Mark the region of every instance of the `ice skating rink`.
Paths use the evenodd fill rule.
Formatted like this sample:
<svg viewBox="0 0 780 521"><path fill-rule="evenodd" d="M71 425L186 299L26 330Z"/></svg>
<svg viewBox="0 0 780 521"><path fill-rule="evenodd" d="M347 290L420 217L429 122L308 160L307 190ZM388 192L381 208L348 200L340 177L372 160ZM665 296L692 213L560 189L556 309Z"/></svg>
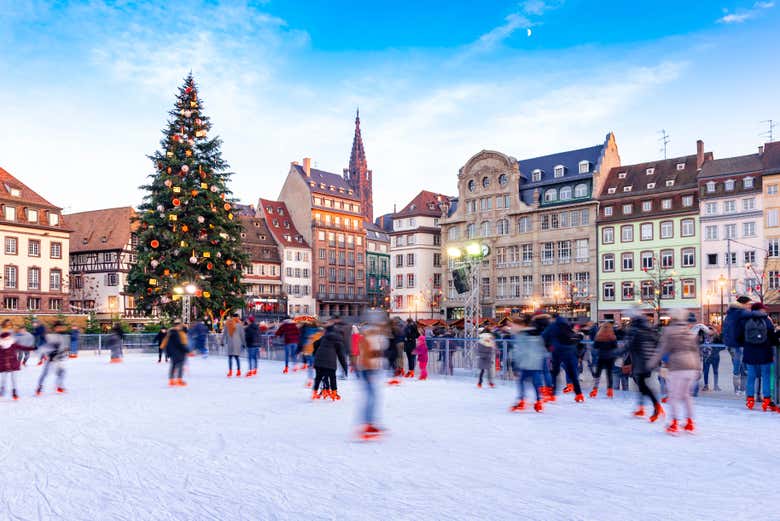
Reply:
<svg viewBox="0 0 780 521"><path fill-rule="evenodd" d="M698 399L698 434L672 438L663 432L664 422L655 425L629 417L635 396L590 400L578 406L569 394L540 413L507 413L515 395L515 386L502 383L495 389L476 390L473 380L406 381L399 388L382 388L382 423L391 430L382 442L354 442L360 391L356 381L339 381L342 402L311 402L302 374L282 375L280 364L261 361L258 377L227 379L225 358L189 359L186 388L167 388L167 366L149 355L129 354L123 364L111 364L87 352L67 363L67 395L54 395L50 379L43 397L32 396L40 367L28 367L19 373L21 399L0 398L0 520L473 520L490 520L777 519L777 503L767 498L776 475L780 414L746 411L740 402Z"/></svg>

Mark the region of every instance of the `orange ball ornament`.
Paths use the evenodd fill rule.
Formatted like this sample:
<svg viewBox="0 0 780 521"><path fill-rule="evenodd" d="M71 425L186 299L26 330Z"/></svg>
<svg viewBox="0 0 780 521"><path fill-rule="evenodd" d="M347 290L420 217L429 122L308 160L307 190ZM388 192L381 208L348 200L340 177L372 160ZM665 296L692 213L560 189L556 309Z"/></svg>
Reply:
<svg viewBox="0 0 780 521"><path fill-rule="evenodd" d="M177 207L180 206L181 202L180 199L176 198L175 197L172 201L172 204Z"/></svg>
<svg viewBox="0 0 780 521"><path fill-rule="evenodd" d="M187 232L189 231L189 227L186 225L182 225L181 229L183 232Z"/></svg>
<svg viewBox="0 0 780 521"><path fill-rule="evenodd" d="M223 205L225 211L229 211L231 209L231 205L229 203L225 203L224 206Z"/></svg>
<svg viewBox="0 0 780 521"><path fill-rule="evenodd" d="M150 246L155 249L159 247L160 245L159 241L155 239L154 239L150 241Z"/></svg>

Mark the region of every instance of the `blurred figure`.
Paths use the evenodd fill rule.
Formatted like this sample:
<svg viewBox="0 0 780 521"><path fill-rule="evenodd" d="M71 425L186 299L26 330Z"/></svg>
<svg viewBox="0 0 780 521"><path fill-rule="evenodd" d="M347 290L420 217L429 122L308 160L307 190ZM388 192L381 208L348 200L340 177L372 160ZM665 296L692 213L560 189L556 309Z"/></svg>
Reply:
<svg viewBox="0 0 780 521"><path fill-rule="evenodd" d="M359 354L359 345L361 337L362 336L360 330L357 325L353 324L351 327L350 346L350 350L349 367L351 372L357 372L357 361Z"/></svg>
<svg viewBox="0 0 780 521"><path fill-rule="evenodd" d="M70 349L69 358L77 358L78 354L80 331L78 327L74 325L71 329L70 334Z"/></svg>
<svg viewBox="0 0 780 521"><path fill-rule="evenodd" d="M183 379L183 366L189 351L187 334L184 331L181 319L175 319L173 326L167 333L161 344L162 348L166 351L166 356L170 360L169 379L169 386L187 386Z"/></svg>
<svg viewBox="0 0 780 521"><path fill-rule="evenodd" d="M342 399L338 393L336 373L339 361L344 358L344 338L339 329L340 324L338 318L333 318L327 322L324 334L314 354L315 377L312 396L313 399L324 398L330 398L334 401ZM318 394L320 384L323 384L322 394Z"/></svg>
<svg viewBox="0 0 780 521"><path fill-rule="evenodd" d="M259 349L261 340L259 326L256 324L254 316L250 316L245 331L245 337L247 349L247 357L248 369L246 377L251 377L257 375Z"/></svg>
<svg viewBox="0 0 780 521"><path fill-rule="evenodd" d="M386 354L388 361L388 366L392 372L392 376L387 385L399 385L401 381L397 378L403 375L403 363L402 359L404 346L405 332L405 328L403 323L400 318L396 317L392 323L392 337L389 345L386 350Z"/></svg>
<svg viewBox="0 0 780 521"><path fill-rule="evenodd" d="M490 333L481 333L478 339L478 343L476 348L477 366L479 373L477 387L481 388L486 371L489 388L495 388L493 373L495 369L496 349L496 344L495 337Z"/></svg>
<svg viewBox="0 0 780 521"><path fill-rule="evenodd" d="M202 320L196 320L189 330L189 335L192 340L192 347L191 351L200 353L204 359L208 357L207 339L208 337L208 328Z"/></svg>
<svg viewBox="0 0 780 521"><path fill-rule="evenodd" d="M584 401L577 371L578 360L577 355L577 346L581 340L580 336L575 334L569 323L564 317L557 315L552 323L543 331L543 336L547 345L553 347L551 360L552 394L553 398L557 393L557 379L562 365L566 374L568 385L572 385L575 396L575 402L580 403Z"/></svg>
<svg viewBox="0 0 780 521"><path fill-rule="evenodd" d="M284 344L285 358L285 366L283 372L286 375L289 371L289 366L291 362L295 364L296 353L300 339L300 332L295 322L290 319L286 319L279 327L276 331L275 335L281 338Z"/></svg>
<svg viewBox="0 0 780 521"><path fill-rule="evenodd" d="M168 330L164 327L161 327L159 332L155 335L155 342L158 347L158 363L161 363L162 361L163 354L165 354L165 360L167 363L169 359L167 353L163 345L163 340L166 338Z"/></svg>
<svg viewBox="0 0 780 521"><path fill-rule="evenodd" d="M32 344L26 345L21 345L17 342L18 338L14 334L11 322L7 319L3 321L1 334L0 335L0 397L5 396L5 390L9 379L11 387L11 395L13 400L18 400L17 382L16 373L21 369L20 356L21 352L29 352L36 349Z"/></svg>
<svg viewBox="0 0 780 521"><path fill-rule="evenodd" d="M743 363L744 343L744 322L754 314L750 308L751 301L749 297L742 295L736 298L736 302L729 304L725 319L723 321L721 333L722 341L729 353L731 357L733 369L733 387L736 394L741 394L745 392L746 374L745 364Z"/></svg>
<svg viewBox="0 0 780 521"><path fill-rule="evenodd" d="M687 323L687 311L683 309L674 309L670 312L671 322L664 328L659 340L657 352L649 362L650 367L656 367L662 358L668 355L666 366L668 371L669 387L669 399L671 410L671 421L665 430L671 434L677 434L680 429L678 421L683 419L680 414L684 405L687 421L683 429L688 432L694 432L694 412L692 394L692 389L699 376L699 348L696 334L689 327Z"/></svg>
<svg viewBox="0 0 780 521"><path fill-rule="evenodd" d="M313 354L315 349L315 344L320 341L323 335L323 330L317 326L315 322L307 322L302 325L301 332L301 338L302 348L301 352L304 364L304 367L307 371L306 388L312 387L314 375L314 358Z"/></svg>
<svg viewBox="0 0 780 521"><path fill-rule="evenodd" d="M37 319L32 320L32 333L35 339L35 347L39 349L46 343L46 326ZM37 365L39 366L43 364L45 360L46 356L42 351ZM24 363L26 364L28 358L24 358Z"/></svg>
<svg viewBox="0 0 780 521"><path fill-rule="evenodd" d="M542 381L542 371L546 358L547 352L542 335L546 324L541 320L535 320L530 323L527 317L513 319L510 328L512 335L511 341L513 369L517 376L518 394L518 401L510 410L514 412L525 410L526 406L525 399L525 383L530 380L536 394L536 400L534 406L535 412L542 412L543 408Z"/></svg>
<svg viewBox="0 0 780 521"><path fill-rule="evenodd" d="M638 407L634 414L637 418L645 415L644 406L644 397L650 398L654 409L649 419L653 423L662 415L664 411L655 395L646 382L650 377L654 366L650 365L656 352L656 338L646 317L635 309L630 311L632 317L626 340L626 349L630 358L624 365L624 372L627 366L639 389Z"/></svg>
<svg viewBox="0 0 780 521"><path fill-rule="evenodd" d="M121 363L123 360L123 345L124 333L119 323L115 323L112 327L111 331L107 339L106 345L110 352L110 363Z"/></svg>
<svg viewBox="0 0 780 521"><path fill-rule="evenodd" d="M427 369L429 357L428 352L428 341L429 335L428 330L424 330L422 334L417 337L415 350L414 352L420 367L420 373L419 380L427 380L428 374Z"/></svg>
<svg viewBox="0 0 780 521"><path fill-rule="evenodd" d="M607 322L600 326L594 338L592 351L595 353L596 361L595 371L593 373L594 382L590 397L597 398L601 373L606 371L607 381L607 397L613 398L613 372L617 355L617 338L611 323Z"/></svg>
<svg viewBox="0 0 780 521"><path fill-rule="evenodd" d="M66 392L64 385L65 371L64 362L67 358L68 352L68 348L65 344L65 339L63 334L65 331L65 326L60 321L56 321L53 327L53 331L45 335L45 343L40 349L45 353L45 364L38 381L38 385L36 391L36 396L41 396L43 389L43 385L50 370L53 366L56 376L56 391L61 394Z"/></svg>
<svg viewBox="0 0 780 521"><path fill-rule="evenodd" d="M223 341L228 355L229 365L229 370L227 377L233 377L232 363L234 359L236 363L236 376L241 376L240 363L240 355L242 349L246 344L245 332L238 313L233 313L232 318L227 321L223 333Z"/></svg>
<svg viewBox="0 0 780 521"><path fill-rule="evenodd" d="M363 406L361 415L363 424L358 435L364 440L370 440L378 438L383 430L377 426L377 387L376 382L382 358L387 348L388 343L388 328L387 317L384 311L375 310L367 313L364 333L359 343L358 367L365 392L365 402Z"/></svg>
<svg viewBox="0 0 780 521"><path fill-rule="evenodd" d="M752 410L755 404L756 387L755 378L761 378L761 392L763 396L762 409L775 411L776 407L771 397L770 384L772 377L772 367L774 360L774 347L777 343L774 326L765 312L767 308L762 303L758 302L751 305L752 315L745 320L743 333L744 343L744 351L743 360L747 367L746 406Z"/></svg>
<svg viewBox="0 0 780 521"><path fill-rule="evenodd" d="M408 318L404 329L404 351L406 355L408 369L405 375L406 378L413 378L415 374L416 357L415 352L417 338L420 336L417 326L411 318Z"/></svg>

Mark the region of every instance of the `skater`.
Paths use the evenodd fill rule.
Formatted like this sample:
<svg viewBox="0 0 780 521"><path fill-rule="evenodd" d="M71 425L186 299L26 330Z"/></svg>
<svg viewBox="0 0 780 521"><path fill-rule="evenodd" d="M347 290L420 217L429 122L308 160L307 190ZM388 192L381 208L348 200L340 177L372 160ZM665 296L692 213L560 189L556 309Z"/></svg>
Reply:
<svg viewBox="0 0 780 521"><path fill-rule="evenodd" d="M323 335L323 330L317 326L316 322L307 322L302 325L301 334L301 338L302 346L301 351L304 367L307 371L306 387L309 388L313 386L314 370L314 355L315 347L319 342Z"/></svg>
<svg viewBox="0 0 780 521"><path fill-rule="evenodd" d="M420 373L419 380L427 380L428 376L427 368L429 359L428 350L428 333L424 330L421 335L417 337L415 350L414 352L420 367Z"/></svg>
<svg viewBox="0 0 780 521"><path fill-rule="evenodd" d="M336 371L340 360L344 363L344 337L338 327L338 319L331 318L327 323L323 337L314 354L315 377L312 398L330 398L334 401L341 399L337 389ZM318 394L319 385L323 384L322 394Z"/></svg>
<svg viewBox="0 0 780 521"><path fill-rule="evenodd" d="M187 386L183 379L183 368L188 352L189 352L187 335L184 331L181 319L175 319L172 328L166 332L166 337L161 341L161 346L166 352L166 359L170 360L169 379L169 386Z"/></svg>
<svg viewBox="0 0 780 521"><path fill-rule="evenodd" d="M407 378L413 378L415 374L416 355L414 354L416 346L416 341L420 334L414 321L410 318L408 318L404 330L404 351L406 355L408 370L404 376Z"/></svg>
<svg viewBox="0 0 780 521"><path fill-rule="evenodd" d="M511 341L513 369L517 377L518 393L517 403L511 408L512 412L525 410L526 406L525 397L525 382L530 380L534 388L536 399L534 406L535 412L542 412L543 408L542 379L543 366L547 358L547 351L542 335L546 326L543 320L532 320L530 324L527 316L522 318L513 318L511 327L512 337Z"/></svg>
<svg viewBox="0 0 780 521"><path fill-rule="evenodd" d="M254 316L250 316L248 320L248 324L245 330L245 338L247 347L248 369L246 377L251 377L257 375L258 357L261 340L259 326L256 324Z"/></svg>
<svg viewBox="0 0 780 521"><path fill-rule="evenodd" d="M770 388L774 358L774 347L777 342L777 336L772 323L766 313L766 308L760 301L751 305L752 316L745 320L743 330L744 345L743 360L747 367L746 402L747 408L753 409L755 405L756 387L756 378L761 378L762 409L775 411L776 407L771 397Z"/></svg>
<svg viewBox="0 0 780 521"><path fill-rule="evenodd" d="M64 385L65 370L64 363L68 356L68 348L64 337L65 327L62 322L56 321L53 326L53 330L45 335L45 344L40 348L45 355L45 364L41 373L36 391L36 396L41 396L43 389L43 385L50 370L53 366L56 376L56 391L61 394L66 392Z"/></svg>
<svg viewBox="0 0 780 521"><path fill-rule="evenodd" d="M159 332L155 335L155 342L158 347L158 363L161 363L163 355L165 355L165 360L167 363L169 359L167 353L163 345L163 342L167 335L168 329L164 327L161 327Z"/></svg>
<svg viewBox="0 0 780 521"><path fill-rule="evenodd" d="M4 396L8 380L10 380L11 390L11 395L13 400L18 400L18 394L16 374L21 368L20 357L20 353L34 351L35 347L31 345L25 346L21 345L16 342L17 339L10 328L10 320L5 320L3 324L2 333L0 333L0 397Z"/></svg>
<svg viewBox="0 0 780 521"><path fill-rule="evenodd" d="M229 365L229 370L227 377L233 377L232 363L234 359L236 363L236 376L241 376L240 363L240 356L242 348L246 345L245 332L238 313L233 313L232 318L227 321L223 333L223 341L228 355Z"/></svg>
<svg viewBox="0 0 780 521"><path fill-rule="evenodd" d="M388 365L392 373L391 379L388 381L388 385L400 385L399 377L403 376L403 364L404 334L405 328L403 323L397 316L391 326L392 337L386 350L386 354L388 361Z"/></svg>
<svg viewBox="0 0 780 521"><path fill-rule="evenodd" d="M733 386L735 394L741 395L745 392L746 374L746 370L743 360L743 342L744 322L754 314L750 311L751 300L748 296L740 295L735 302L730 304L723 322L721 334L722 341L729 353L732 361Z"/></svg>
<svg viewBox="0 0 780 521"><path fill-rule="evenodd" d="M365 402L361 411L362 425L358 435L364 440L370 440L378 438L383 430L377 426L377 387L376 382L382 358L387 348L388 340L388 324L387 317L384 311L373 310L368 312L364 334L360 340L359 349L358 367L360 376L365 392Z"/></svg>
<svg viewBox="0 0 780 521"><path fill-rule="evenodd" d="M296 353L300 339L300 331L294 321L290 319L286 319L279 327L276 332L275 335L283 339L285 354L285 366L283 372L286 375L289 371L289 366L291 362L295 364Z"/></svg>
<svg viewBox="0 0 780 521"><path fill-rule="evenodd" d="M74 325L71 329L70 334L70 349L69 358L78 358L78 349L79 345L80 331L78 327Z"/></svg>
<svg viewBox="0 0 780 521"><path fill-rule="evenodd" d="M477 365L479 372L477 387L482 388L483 379L486 372L489 388L495 387L493 374L495 370L496 346L495 337L490 333L480 333L476 349Z"/></svg>
<svg viewBox="0 0 780 521"><path fill-rule="evenodd" d="M190 350L194 353L200 353L203 359L208 357L207 339L208 337L208 328L202 320L197 320L192 326L189 331L189 335L191 339L192 349Z"/></svg>
<svg viewBox="0 0 780 521"><path fill-rule="evenodd" d="M665 413L657 398L646 382L650 377L654 366L650 365L656 352L656 338L646 317L637 310L632 310L632 317L626 340L626 347L629 357L628 363L624 365L624 371L630 372L640 391L638 407L634 414L635 418L645 416L644 403L644 397L650 398L654 409L652 414L649 418L650 422L654 422Z"/></svg>
<svg viewBox="0 0 780 521"><path fill-rule="evenodd" d="M575 394L575 402L580 403L584 401L577 371L577 345L581 338L574 333L568 321L562 316L555 314L553 322L544 330L543 334L546 344L552 346L552 366L551 370L552 382L552 393L553 399L557 392L557 380L562 365Z"/></svg>
<svg viewBox="0 0 780 521"><path fill-rule="evenodd" d="M617 338L611 323L607 322L598 328L598 331L594 337L593 350L597 359L593 376L594 379L593 388L590 394L590 398L597 398L601 373L606 371L607 383L607 397L612 398L614 394L613 389L613 371L617 354Z"/></svg>
<svg viewBox="0 0 780 521"><path fill-rule="evenodd" d="M699 377L699 348L696 334L688 327L686 310L678 308L671 311L671 323L665 327L660 337L658 345L658 351L649 363L650 368L658 365L661 359L668 356L666 364L668 371L669 399L671 410L671 420L666 429L669 434L677 434L681 428L688 432L694 432L694 414L692 394L693 386ZM683 405L686 413L686 422L684 427L680 426L678 422L684 420L681 416Z"/></svg>
<svg viewBox="0 0 780 521"><path fill-rule="evenodd" d="M360 341L362 337L360 330L357 325L352 324L351 328L350 347L350 355L349 362L350 372L357 372L357 361L359 354L359 349Z"/></svg>
<svg viewBox="0 0 780 521"><path fill-rule="evenodd" d="M711 390L716 391L721 391L719 385L719 381L720 347L707 344L700 344L700 355L703 371L704 386L701 390L706 392ZM709 378L710 368L712 369L714 385L712 389L709 386Z"/></svg>
<svg viewBox="0 0 780 521"><path fill-rule="evenodd" d="M110 352L110 363L121 363L123 360L123 343L124 333L119 322L113 325L106 344Z"/></svg>
<svg viewBox="0 0 780 521"><path fill-rule="evenodd" d="M35 339L35 345L39 350L46 342L46 329L45 325L41 323L38 319L34 319L32 323L32 333ZM46 359L46 355L45 355L42 350L37 365L40 366L43 364ZM27 358L27 353L25 353L24 363L26 366Z"/></svg>

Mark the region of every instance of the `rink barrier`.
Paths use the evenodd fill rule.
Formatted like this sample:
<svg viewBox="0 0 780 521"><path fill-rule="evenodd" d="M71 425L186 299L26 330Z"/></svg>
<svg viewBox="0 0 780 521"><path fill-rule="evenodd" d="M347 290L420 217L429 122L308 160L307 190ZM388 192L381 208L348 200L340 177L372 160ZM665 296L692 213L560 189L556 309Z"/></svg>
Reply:
<svg viewBox="0 0 780 521"><path fill-rule="evenodd" d="M477 377L476 339L452 338L440 338L434 337L427 340L429 352L428 373L430 377ZM733 384L733 365L727 348L722 344L702 344L701 349L712 348L718 350L719 356L718 374L720 391L700 392L704 396L735 396ZM497 342L497 359L494 369L495 380L507 382L515 379L510 358L510 340L500 339ZM157 353L156 333L125 334L123 341L123 350ZM259 356L260 360L284 361L284 347L280 338L272 334L261 335ZM580 381L585 395L592 389L593 383L591 368L593 364L592 342L584 341L585 351L581 359ZM79 349L83 351L93 350L96 355L102 355L108 334L81 334L79 340ZM209 355L226 356L227 352L221 340L221 334L210 333L207 338L206 345ZM775 362L771 379L772 395L776 402L780 402L777 395L780 388L780 353L776 347ZM606 375L602 374L599 389L600 394L606 392ZM623 374L617 371L613 373L615 390L619 390L618 380ZM657 371L650 380L656 388L660 387ZM409 367L405 355L401 350L400 354L406 371ZM710 387L714 389L714 376L711 368L709 376ZM633 382L629 377L627 384L631 390L636 389ZM700 376L699 387L703 387L703 375ZM618 357L617 363L622 364L622 357ZM416 372L419 377L419 366Z"/></svg>

